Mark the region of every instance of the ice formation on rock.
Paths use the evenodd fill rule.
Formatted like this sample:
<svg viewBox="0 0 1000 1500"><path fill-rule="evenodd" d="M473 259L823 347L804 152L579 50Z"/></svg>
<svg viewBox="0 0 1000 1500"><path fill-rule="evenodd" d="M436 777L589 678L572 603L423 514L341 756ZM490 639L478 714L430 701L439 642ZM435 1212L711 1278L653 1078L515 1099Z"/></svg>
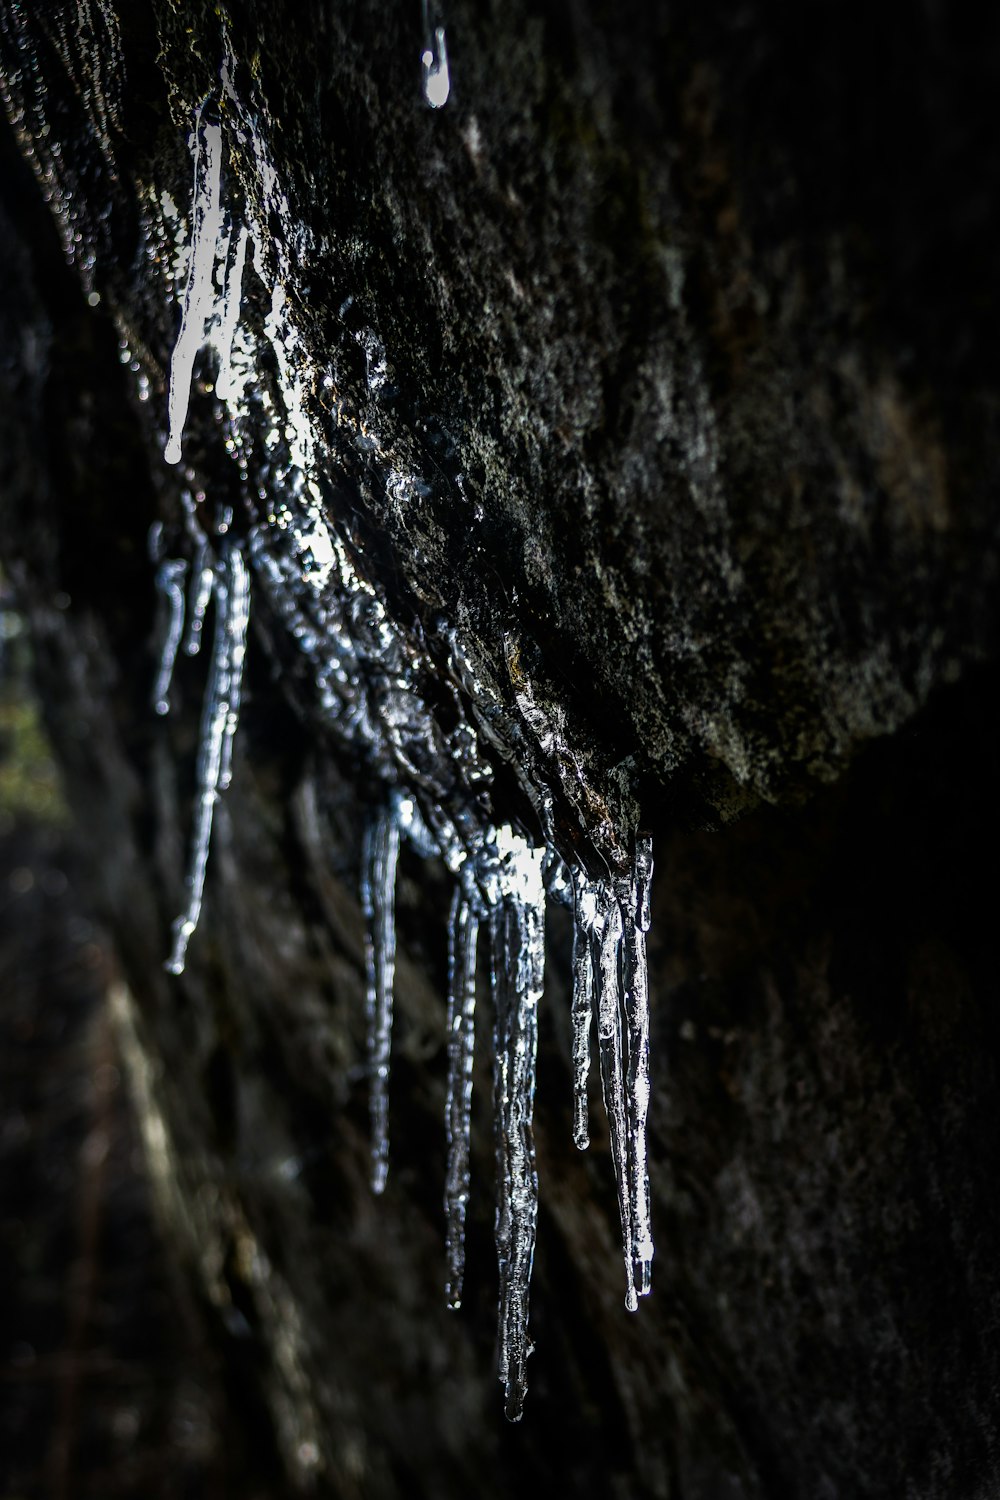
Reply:
<svg viewBox="0 0 1000 1500"><path fill-rule="evenodd" d="M298 662L312 713L366 765L380 805L365 842L362 894L368 930L368 1014L374 1186L385 1185L395 937L395 875L401 840L422 857L440 857L455 882L449 929L445 1209L448 1301L458 1307L463 1287L478 956L487 946L493 1029L500 1373L511 1419L523 1411L529 1353L528 1306L538 1192L532 1129L538 1006L543 992L546 900L573 904L572 1052L574 1141L587 1146L591 1027L594 1021L621 1222L628 1306L649 1289L652 1248L645 1136L649 1093L649 1009L645 951L652 860L648 837L631 838L597 807L561 713L534 690L514 630L503 637L513 708L481 665L475 640L457 620L442 622L435 643L400 621L370 576L361 544L337 507L343 472L359 473L392 513L408 515L434 492L392 412L393 358L380 333L379 309L344 295L333 331L339 354L360 353L364 371L343 390L335 358L320 368L299 300L302 265L332 260L312 217L292 210L268 142L273 123L253 70L235 62L225 4L215 7L224 49L218 89L194 109L190 141L193 191L186 222L163 184L138 184L147 259L170 309L180 303L161 438L167 463L179 466L199 360L202 400L214 399L222 442L235 465L227 502L195 488L195 469L182 469L182 556L167 556L163 526L152 537L161 615L153 696L156 712L167 713L178 653L196 656L212 619L183 910L174 923L168 968L180 973L201 914L215 813L233 772L251 594L265 611L284 666ZM58 156L43 146L50 134L24 7L13 7L7 18L25 86L15 104L10 81L0 79L0 91L41 181L69 261L76 267L93 306L96 253ZM107 169L113 176L122 48L114 9L100 0L82 0L77 10L90 61L74 81ZM452 90L445 27L437 0L423 0L423 100L438 110ZM123 361L135 373L140 408L151 421L159 367L121 322ZM586 874L556 829L554 783L581 838L604 842ZM492 789L501 762L526 809L518 826L497 816ZM60 20L56 45L70 70L77 51Z"/></svg>
<svg viewBox="0 0 1000 1500"><path fill-rule="evenodd" d="M205 118L205 105L197 110L192 135L194 189L188 276L183 298L181 322L171 359L168 404L168 432L164 453L167 463L175 464L181 460L181 439L186 419L196 356L205 343L207 328L215 310L216 300L214 281L217 250L222 233L223 217L221 198L222 144L221 125Z"/></svg>
<svg viewBox="0 0 1000 1500"><path fill-rule="evenodd" d="M366 1011L370 1088L372 1187L377 1194L384 1190L388 1168L388 1098L396 941L395 928L395 890L399 843L399 827L389 810L383 808L369 824L365 837L361 886L362 905L366 920L366 958L367 980Z"/></svg>
<svg viewBox="0 0 1000 1500"><path fill-rule="evenodd" d="M231 780L233 746L238 725L250 600L249 574L239 546L229 541L223 546L214 576L215 631L203 708L197 763L194 823L187 879L187 905L174 924L172 949L166 964L175 975L183 972L189 942L197 927L201 910L215 808L220 794L228 788ZM166 703L167 679L162 701ZM165 673L161 662L160 677Z"/></svg>
<svg viewBox="0 0 1000 1500"><path fill-rule="evenodd" d="M389 1159L388 1109L395 956L395 882L401 840L443 861L455 879L449 926L445 1208L448 1303L458 1308L463 1290L478 957L487 931L493 1018L500 1372L508 1417L520 1418L527 1388L529 1290L536 1232L538 1187L532 1129L538 1008L544 986L546 899L572 904L574 915L572 1042L575 1143L587 1146L591 1027L594 1021L621 1223L628 1307L649 1290L652 1248L645 1136L649 1089L649 1028L645 949L652 858L648 836L637 837L632 868L597 879L567 867L556 850L550 791L514 766L544 834L537 840L492 816L490 796L495 757L504 751L466 643L452 630L448 673L396 620L345 544L332 500L331 463L315 401L339 402L333 376L315 368L285 288L295 259L308 253L308 235L294 222L255 110L239 96L229 54L221 71L225 116L201 104L191 137L194 178L190 255L170 379L166 458L179 460L194 364L203 349L213 348L218 365L213 391L222 409L227 448L238 462L250 447L265 455L270 487L248 496L244 544L222 527L210 538L191 509L188 532L196 537L186 608L182 565L160 559L158 581L168 609L155 697L165 707L177 649L196 652L210 600L215 600L215 633L203 719L186 909L177 921L169 967L179 973L200 914L214 807L230 778L249 605L249 577L243 547L261 593L306 667L320 718L367 763L382 796L365 835L360 887L366 926L367 1016L373 1188L384 1189ZM346 334L364 354L364 396L360 412L338 407L337 432L378 478L390 505L416 504L429 490L422 475L400 465L382 421L390 364L374 325L348 298L341 309ZM572 764L562 721L539 705L511 639L507 646L518 711L543 749L561 746ZM435 106L448 95L444 32L426 8L425 90ZM267 313L251 332L240 319L248 252ZM242 213L222 200L230 163L226 137L243 165ZM431 706L430 686L455 700L447 728Z"/></svg>
<svg viewBox="0 0 1000 1500"><path fill-rule="evenodd" d="M158 555L161 544L162 524L156 523L150 536L150 549L157 567L156 586L164 606L160 637L159 663L152 696L153 705L157 714L164 715L169 711L169 695L174 668L184 629L185 600L184 589L188 568L186 559L162 557Z"/></svg>
<svg viewBox="0 0 1000 1500"><path fill-rule="evenodd" d="M500 1284L499 1335L499 1376L505 1388L506 1415L513 1421L521 1418L527 1385L525 1364L533 1348L528 1337L528 1302L536 1233L538 1185L532 1128L537 1044L537 1011L543 988L545 896L543 880L544 849L534 848L507 828L497 830L497 863L490 869L488 887L491 959L490 973L494 1010L494 1106L497 1164L496 1238Z"/></svg>
<svg viewBox="0 0 1000 1500"><path fill-rule="evenodd" d="M478 894L466 880L455 883L449 922L448 1073L445 1123L447 1146L445 1201L447 1270L446 1293L449 1306L456 1309L461 1305L465 1260L465 1224L470 1185L470 1135L474 1053L477 949L482 912Z"/></svg>

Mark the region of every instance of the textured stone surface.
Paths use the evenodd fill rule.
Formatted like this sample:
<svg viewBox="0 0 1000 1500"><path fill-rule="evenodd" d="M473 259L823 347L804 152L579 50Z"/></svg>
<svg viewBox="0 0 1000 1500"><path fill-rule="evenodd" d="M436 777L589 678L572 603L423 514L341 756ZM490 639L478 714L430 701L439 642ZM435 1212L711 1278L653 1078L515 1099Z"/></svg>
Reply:
<svg viewBox="0 0 1000 1500"><path fill-rule="evenodd" d="M596 1495L972 1497L996 1492L998 1341L996 1060L991 909L976 857L989 846L997 620L997 152L990 149L1000 57L992 20L966 35L939 11L821 5L808 15L641 5L448 7L453 96L439 113L421 106L419 6L80 4L2 8L1 62L21 140L57 176L81 250L68 271L39 187L8 141L3 167L3 555L32 624L47 711L134 1004L119 1008L165 1191L210 1299L268 1389L279 1444L294 1474L340 1495L506 1493L527 1474ZM390 1186L381 1203L368 1195L357 863L370 774L316 719L308 677L264 608L255 621L236 779L218 821L205 917L180 983L159 968L179 902L202 671L185 662L170 722L153 721L151 520L177 525L180 483L154 445L147 409L161 422L176 318L141 253L140 222L165 191L188 213L190 111L218 84L222 15L231 15L237 91L257 98L293 224L310 235L291 287L317 368L334 370L341 420L325 419L336 520L397 622L444 677L451 631L474 657L502 751L555 794L562 847L614 862L638 808L655 835L652 1174L658 1250L654 1295L634 1320L622 1311L610 1162L601 1139L581 1158L570 1145L567 925L554 915L538 1084L541 1200L528 1412L520 1429L504 1429L494 1379L488 1055L479 1061L468 1298L457 1318L442 1303L444 873L404 857ZM208 390L195 395L185 451L199 482L248 519ZM385 346L391 381L380 464L357 443L368 400L358 333L371 330ZM491 797L500 816L532 814L501 757ZM404 501L384 481L391 466L432 476L427 495ZM120 328L151 383L146 409L116 355ZM269 299L251 283L245 316L262 324ZM237 152L232 194L260 191ZM41 80L49 134L31 109ZM96 105L94 36L106 72Z"/></svg>

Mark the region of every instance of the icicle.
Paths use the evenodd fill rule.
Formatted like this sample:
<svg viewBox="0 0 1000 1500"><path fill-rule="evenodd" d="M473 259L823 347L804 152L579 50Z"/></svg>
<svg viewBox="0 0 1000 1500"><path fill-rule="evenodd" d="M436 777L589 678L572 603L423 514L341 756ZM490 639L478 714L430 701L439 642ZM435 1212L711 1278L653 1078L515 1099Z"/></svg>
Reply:
<svg viewBox="0 0 1000 1500"><path fill-rule="evenodd" d="M445 29L434 0L423 0L423 18L424 46L421 56L424 98L430 108L439 109L447 102L450 91L450 78Z"/></svg>
<svg viewBox="0 0 1000 1500"><path fill-rule="evenodd" d="M651 883L653 870L652 837L648 832L638 833L636 840L635 872L637 924L642 933L647 933L651 925Z"/></svg>
<svg viewBox="0 0 1000 1500"><path fill-rule="evenodd" d="M626 1083L629 1135L628 1186L632 1231L633 1274L640 1297L650 1292L652 1249L646 1131L649 1100L649 1008L645 933L649 925L649 891L653 865L651 836L642 833L637 837L633 875L620 883L619 894L623 923L622 950L623 996L628 1038Z"/></svg>
<svg viewBox="0 0 1000 1500"><path fill-rule="evenodd" d="M388 1095L396 940L395 929L395 888L400 832L391 813L383 808L366 829L362 876L362 903L366 920L367 1016L371 1130L372 1188L378 1194L384 1190L388 1167Z"/></svg>
<svg viewBox="0 0 1000 1500"><path fill-rule="evenodd" d="M512 1422L521 1418L527 1386L525 1365L532 1348L527 1334L530 1279L534 1252L538 1188L532 1128L537 1042L537 1009L544 978L544 888L542 878L544 851L534 850L502 829L509 836L501 870L501 893L490 909L491 974L495 1013L494 1058L494 1101L496 1121L497 1181L496 1239L500 1282L499 1329L499 1374L505 1388L505 1412Z"/></svg>
<svg viewBox="0 0 1000 1500"><path fill-rule="evenodd" d="M220 124L204 120L204 104L197 110L192 138L194 174L191 251L180 326L171 361L168 400L168 435L164 453L166 463L180 463L182 436L187 414L195 359L205 340L206 329L215 307L214 273L218 245L223 226L221 199L222 138Z"/></svg>
<svg viewBox="0 0 1000 1500"><path fill-rule="evenodd" d="M191 571L190 591L188 605L188 623L183 645L184 652L191 657L197 655L201 646L204 622L214 589L215 575L211 551L206 540L198 545Z"/></svg>
<svg viewBox="0 0 1000 1500"><path fill-rule="evenodd" d="M573 1138L578 1149L585 1150L589 1145L589 1123L588 1090L590 1067L590 1038L593 1010L593 973L591 953L591 935L596 917L596 900L594 886L580 871L574 880L574 924L572 969L573 979L572 1002L572 1048L574 1093Z"/></svg>
<svg viewBox="0 0 1000 1500"><path fill-rule="evenodd" d="M400 833L405 837L423 859L439 857L443 851L427 824L414 797L397 788L393 791L392 802L393 816Z"/></svg>
<svg viewBox="0 0 1000 1500"><path fill-rule="evenodd" d="M494 1021L494 1101L497 1173L496 1241L499 1267L499 1369L509 1419L521 1418L527 1386L529 1292L536 1232L538 1186L532 1129L539 1001L543 985L545 892L574 906L572 1034L575 1145L587 1148L591 1023L596 1018L601 1078L622 1228L628 1308L649 1290L652 1255L646 1129L649 1100L649 1013L645 947L652 862L649 836L639 836L632 874L602 882L566 872L554 850L536 849L509 827L484 828L485 791L493 774L487 691L471 659L452 643L459 676L477 713L445 734L421 698L420 655L353 563L326 511L327 452L316 423L313 388L333 386L333 376L316 368L289 289L293 262L308 257L310 236L298 232L257 116L234 92L228 50L221 74L227 136L237 142L242 167L257 167L258 189L247 193L247 228L222 204L223 130L199 108L191 138L194 175L190 253L169 383L167 462L179 463L197 353L210 344L218 354L216 394L228 406L227 448L242 462L250 445L267 452L266 517L250 536L251 557L278 615L313 667L322 711L388 788L387 805L365 832L361 894L366 923L366 1007L373 1189L382 1193L388 1170L388 1098L395 961L395 891L400 837L426 856L440 855L456 880L449 932L446 1218L448 1302L462 1303L469 1190L477 954L481 924L489 920ZM165 712L176 651L198 652L209 602L215 596L214 637L203 713L186 911L175 923L170 969L179 973L200 914L215 804L231 780L249 610L249 581L241 553L225 538L226 520L213 541L223 560L199 540L185 606L183 575L158 555L158 583L168 608L156 687L158 709ZM409 505L430 492L420 477L398 467L392 441L378 425L380 404L389 396L387 351L361 318L369 400L353 440L396 505ZM450 98L449 60L441 0L423 0L422 89L427 106L439 110ZM272 293L264 325L239 326L248 246L258 275ZM542 713L527 686L517 701L546 754L561 753L562 722ZM526 770L521 779L553 844L552 796L532 786ZM204 535L188 496L192 539ZM435 769L444 756L450 757L446 776Z"/></svg>
<svg viewBox="0 0 1000 1500"><path fill-rule="evenodd" d="M175 920L173 949L166 966L171 973L180 974L185 966L187 949L200 917L215 805L222 790L230 783L232 742L237 725L249 610L249 582L245 562L237 547L229 547L215 578L215 632L202 718L197 769L197 793L189 870L187 875L188 903L184 913Z"/></svg>
<svg viewBox="0 0 1000 1500"><path fill-rule="evenodd" d="M619 954L622 931L622 916L613 892L607 885L598 886L596 919L592 934L593 979L603 1097L608 1120L611 1152L619 1201L626 1275L626 1307L633 1312L637 1306L633 1267L632 1216L629 1188L630 1132L623 1063L621 1007L619 981Z"/></svg>
<svg viewBox="0 0 1000 1500"><path fill-rule="evenodd" d="M250 597L249 574L242 553L236 548L232 548L228 555L227 616L227 632L229 639L229 689L223 733L217 786L220 792L228 789L232 778L232 755L240 713Z"/></svg>
<svg viewBox="0 0 1000 1500"><path fill-rule="evenodd" d="M460 883L454 890L449 929L448 1057L446 1109L447 1162L445 1200L447 1271L446 1293L449 1306L456 1309L461 1305L465 1259L465 1226L470 1177L470 1126L473 1077L475 1001L479 911L468 890Z"/></svg>
<svg viewBox="0 0 1000 1500"><path fill-rule="evenodd" d="M174 668L184 626L185 601L184 586L187 564L185 559L164 559L159 565L156 575L156 587L167 605L157 674L153 691L153 705L157 714L164 715L169 711L169 696Z"/></svg>

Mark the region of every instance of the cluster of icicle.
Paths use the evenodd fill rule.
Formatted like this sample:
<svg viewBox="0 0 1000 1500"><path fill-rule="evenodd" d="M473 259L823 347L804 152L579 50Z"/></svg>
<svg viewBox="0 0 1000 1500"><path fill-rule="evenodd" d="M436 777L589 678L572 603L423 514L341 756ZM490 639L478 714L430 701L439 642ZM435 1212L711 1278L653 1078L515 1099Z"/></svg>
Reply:
<svg viewBox="0 0 1000 1500"><path fill-rule="evenodd" d="M500 1274L499 1369L510 1419L520 1418L526 1389L528 1302L535 1237L538 1186L532 1133L538 1007L544 987L546 898L564 894L567 871L551 850L534 847L505 824L478 855L467 857L457 872L449 919L448 1070L445 1117L447 1148L445 1203L448 1303L455 1309L461 1305L465 1257L465 1223L470 1190L470 1134L479 935L487 928L493 1019L494 1113L496 1136L496 1240ZM649 1098L649 1005L645 943L650 921L651 839L639 834L631 873L618 879L593 881L578 870L569 882L574 914L572 1028L575 1145L584 1150L589 1144L588 1096L592 1029L596 1023L600 1072L619 1202L629 1311L649 1292L652 1255L646 1127ZM388 1167L388 1091L395 955L395 887L400 835L412 826L412 806L404 796L372 820L365 841L361 890L367 925L367 1005L373 1188L383 1191Z"/></svg>
<svg viewBox="0 0 1000 1500"><path fill-rule="evenodd" d="M193 562L165 555L160 530L152 538L162 605L161 656L153 695L156 712L167 713L177 654L198 652L211 605L214 627L203 712L185 908L176 920L168 969L180 974L201 912L214 810L231 779L253 576L312 669L321 709L337 732L366 755L388 795L365 835L361 892L367 931L367 1030L370 1085L372 1185L381 1193L388 1171L388 1100L395 958L395 887L401 838L426 856L440 855L455 879L449 929L446 1221L448 1303L460 1306L464 1272L478 950L483 929L488 939L493 1025L500 1373L510 1419L521 1417L526 1389L529 1290L537 1219L537 1177L532 1133L538 1008L544 982L546 900L563 900L574 908L573 1001L574 1140L581 1149L589 1144L587 1091L594 1024L621 1221L628 1308L649 1291L652 1253L646 1147L649 1088L649 1012L645 947L652 859L649 837L638 835L630 872L597 880L567 869L550 843L537 847L510 826L482 821L473 793L490 775L478 737L468 727L449 744L421 698L412 650L367 581L355 570L320 500L324 457L308 415L301 346L283 291L290 249L271 242L269 218L288 212L260 135L240 107L223 68L232 128L260 176L260 202L244 228L223 205L223 127L201 107L191 135L194 187L187 275L169 379L165 458L179 463L196 359L208 347L217 355L216 395L226 409L231 452L261 440L275 492L266 521L251 525L247 544L233 536L229 515L207 532L187 500ZM281 412L258 377L259 364L250 334L239 326L243 281L250 247L254 269L273 295L263 331L281 384ZM363 434L387 489L415 492L421 477L397 472L380 448L374 404ZM373 403L385 381L384 352L373 334L357 335L364 348ZM429 63L447 66L442 30L426 20L435 46ZM471 791L461 810L447 804L457 777ZM447 764L438 792L430 765Z"/></svg>
<svg viewBox="0 0 1000 1500"><path fill-rule="evenodd" d="M151 547L158 562L157 585L166 606L159 666L153 693L155 712L167 714L174 666L181 647L190 655L198 655L209 604L214 599L214 630L199 738L194 821L187 879L187 904L173 925L173 946L166 966L171 973L183 973L188 946L200 919L215 805L231 781L233 748L239 717L250 602L249 574L240 549L231 543L223 547L218 559L211 556L207 543L201 543L192 567L188 601L185 586L188 567L184 559L158 558L161 533L159 526L153 528Z"/></svg>

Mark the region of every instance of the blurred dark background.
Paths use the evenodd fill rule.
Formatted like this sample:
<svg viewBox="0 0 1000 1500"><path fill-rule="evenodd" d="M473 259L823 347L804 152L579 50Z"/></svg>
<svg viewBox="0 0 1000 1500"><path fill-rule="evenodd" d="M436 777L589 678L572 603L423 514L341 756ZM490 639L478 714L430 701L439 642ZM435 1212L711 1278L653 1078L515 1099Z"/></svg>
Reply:
<svg viewBox="0 0 1000 1500"><path fill-rule="evenodd" d="M12 267L0 289L0 534L19 592L5 588L0 766L0 1254L0 1497L281 1495L271 1425L301 1486L349 1500L497 1499L541 1487L606 1500L993 1500L1000 1492L1000 1087L995 900L1000 445L996 13L945 6L547 0L455 6L452 112L422 108L418 15L392 0L24 6L0 0L0 52L28 126L0 143L0 236ZM519 1428L504 1425L496 1379L490 1088L475 1086L468 1298L458 1319L441 1305L446 872L403 853L390 1187L377 1205L369 1192L359 863L365 813L385 788L317 712L318 685L262 587L256 591L236 774L215 831L205 915L182 980L161 965L181 895L205 663L189 661L168 721L152 714L155 591L146 538L156 518L186 537L178 471L166 470L150 410L163 414L177 309L150 273L140 228L152 188L187 206L191 111L218 83L220 17L231 14L244 95L266 121L295 228L315 234L321 262L293 261L290 292L310 321L310 358L368 411L358 340L339 310L348 285L395 366L396 455L436 476L420 507L395 506L378 465L329 422L336 520L415 639L439 639L458 620L502 690L511 755L527 744L502 643L511 632L599 794L581 832L600 843L606 794L635 794L655 839L650 1159L657 1244L655 1293L635 1320L623 1313L614 1190L603 1128L584 1157L571 1146L566 913L553 916L539 1065L540 1208L528 1408ZM239 488L209 382L201 382L185 437L199 484L227 499L241 540L274 498L266 457ZM95 15L119 14L129 66L114 172L93 115ZM126 974L159 1087L133 1112L126 1087ZM174 1150L175 1238L161 1237L137 1120L153 1153ZM37 713L22 613L29 621L46 722L67 784L64 804ZM229 163L247 205L261 192L254 162ZM245 311L259 333L272 289L257 281ZM489 1078L487 1025L476 1080Z"/></svg>
<svg viewBox="0 0 1000 1500"><path fill-rule="evenodd" d="M108 944L87 900L87 875L35 701L29 642L8 590L0 580L0 1187L0 1495L5 1500L115 1500L119 1497L283 1497L288 1493L269 1438L270 1423L231 1349L220 1343L161 1230L111 1008L115 974Z"/></svg>

